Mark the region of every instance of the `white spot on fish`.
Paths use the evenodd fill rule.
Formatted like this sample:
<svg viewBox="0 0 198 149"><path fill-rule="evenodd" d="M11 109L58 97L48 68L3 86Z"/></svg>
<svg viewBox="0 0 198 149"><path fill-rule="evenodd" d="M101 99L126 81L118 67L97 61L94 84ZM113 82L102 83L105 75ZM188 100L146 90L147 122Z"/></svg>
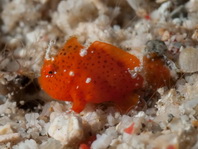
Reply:
<svg viewBox="0 0 198 149"><path fill-rule="evenodd" d="M88 83L90 83L91 82L91 78L87 78L85 82Z"/></svg>
<svg viewBox="0 0 198 149"><path fill-rule="evenodd" d="M134 80L137 76L137 72L134 70L130 70L128 67L128 74L129 72L131 76Z"/></svg>
<svg viewBox="0 0 198 149"><path fill-rule="evenodd" d="M80 56L83 57L86 55L87 55L87 49L84 48L80 50Z"/></svg>
<svg viewBox="0 0 198 149"><path fill-rule="evenodd" d="M74 76L75 75L73 71L70 71L69 74L70 76Z"/></svg>

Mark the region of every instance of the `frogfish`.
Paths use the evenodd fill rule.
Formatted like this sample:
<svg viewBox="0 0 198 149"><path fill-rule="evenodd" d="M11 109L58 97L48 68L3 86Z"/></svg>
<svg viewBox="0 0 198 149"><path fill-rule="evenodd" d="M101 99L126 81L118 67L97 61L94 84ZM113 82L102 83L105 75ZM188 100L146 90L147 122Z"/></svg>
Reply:
<svg viewBox="0 0 198 149"><path fill-rule="evenodd" d="M135 56L121 49L110 44L98 41L93 42L88 48L84 47L81 43L79 43L76 37L71 37L59 51L57 55L50 59L45 59L43 65L41 69L41 74L39 78L39 82L42 89L53 98L59 100L66 101L70 101L73 103L72 110L78 113L82 111L85 107L87 103L93 103L97 104L109 101L114 103L122 108L128 108L138 103L138 99L137 95L135 91L143 87L143 77L137 72L135 70L140 67L140 60Z"/></svg>

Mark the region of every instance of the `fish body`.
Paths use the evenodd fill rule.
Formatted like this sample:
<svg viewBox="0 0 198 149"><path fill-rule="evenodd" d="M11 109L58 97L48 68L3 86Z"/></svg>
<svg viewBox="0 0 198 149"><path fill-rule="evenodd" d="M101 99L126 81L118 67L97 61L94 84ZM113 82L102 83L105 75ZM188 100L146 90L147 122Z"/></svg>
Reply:
<svg viewBox="0 0 198 149"><path fill-rule="evenodd" d="M137 74L131 74L135 67L139 67L140 63L139 59L135 56L124 51L112 45L102 42L96 41L87 48L84 47L78 42L76 37L70 38L63 47L54 58L49 60L45 60L43 66L41 70L41 75L39 79L40 84L42 89L46 92L53 98L59 100L68 101L72 101L73 105L72 109L76 112L81 112L84 108L87 103L102 103L107 101L111 101L120 103L122 101L128 96L134 93L135 90L142 88L143 84L143 79L141 75Z"/></svg>

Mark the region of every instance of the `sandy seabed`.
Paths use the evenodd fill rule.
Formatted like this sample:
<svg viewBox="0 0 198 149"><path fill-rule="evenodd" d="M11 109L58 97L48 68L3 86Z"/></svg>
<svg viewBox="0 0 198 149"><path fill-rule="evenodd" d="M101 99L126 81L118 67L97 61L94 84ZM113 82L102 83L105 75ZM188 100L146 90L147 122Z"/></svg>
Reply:
<svg viewBox="0 0 198 149"><path fill-rule="evenodd" d="M0 148L27 149L63 149L76 148L90 136L97 136L90 147L94 149L194 149L198 149L198 73L198 51L197 47L198 37L198 0L100 0L36 0L32 1L22 0L0 0L0 102ZM146 103L145 107L136 110L132 109L126 114L122 114L112 106L106 107L101 106L89 105L79 114L70 111L71 106L71 102L59 102L52 99L40 89L37 80L46 54L55 55L59 49L70 36L77 36L79 41L84 45L88 45L95 41L100 41L112 44L135 55L142 60L147 41L159 40L163 41L167 47L167 57L172 76L175 81L175 85L169 89L165 87L157 90L158 95L155 103ZM133 133L127 133L125 129L133 126Z"/></svg>

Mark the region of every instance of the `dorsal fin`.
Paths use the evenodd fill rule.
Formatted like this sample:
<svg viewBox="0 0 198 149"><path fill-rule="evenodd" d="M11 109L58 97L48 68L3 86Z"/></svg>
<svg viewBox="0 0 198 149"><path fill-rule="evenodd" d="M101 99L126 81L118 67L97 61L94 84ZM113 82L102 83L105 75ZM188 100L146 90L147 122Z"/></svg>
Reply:
<svg viewBox="0 0 198 149"><path fill-rule="evenodd" d="M73 50L78 50L83 48L83 46L78 42L77 37L73 36L75 37L72 37L68 40L67 41L63 47L59 52L59 53L62 52L69 52Z"/></svg>
<svg viewBox="0 0 198 149"><path fill-rule="evenodd" d="M123 63L126 67L127 68L128 68L132 70L135 68L133 67L138 67L140 66L140 62L138 58L135 56L125 51L124 51L121 49L107 43L96 41L89 47L90 50L94 48L97 49L105 50L106 54L107 53L117 60Z"/></svg>

